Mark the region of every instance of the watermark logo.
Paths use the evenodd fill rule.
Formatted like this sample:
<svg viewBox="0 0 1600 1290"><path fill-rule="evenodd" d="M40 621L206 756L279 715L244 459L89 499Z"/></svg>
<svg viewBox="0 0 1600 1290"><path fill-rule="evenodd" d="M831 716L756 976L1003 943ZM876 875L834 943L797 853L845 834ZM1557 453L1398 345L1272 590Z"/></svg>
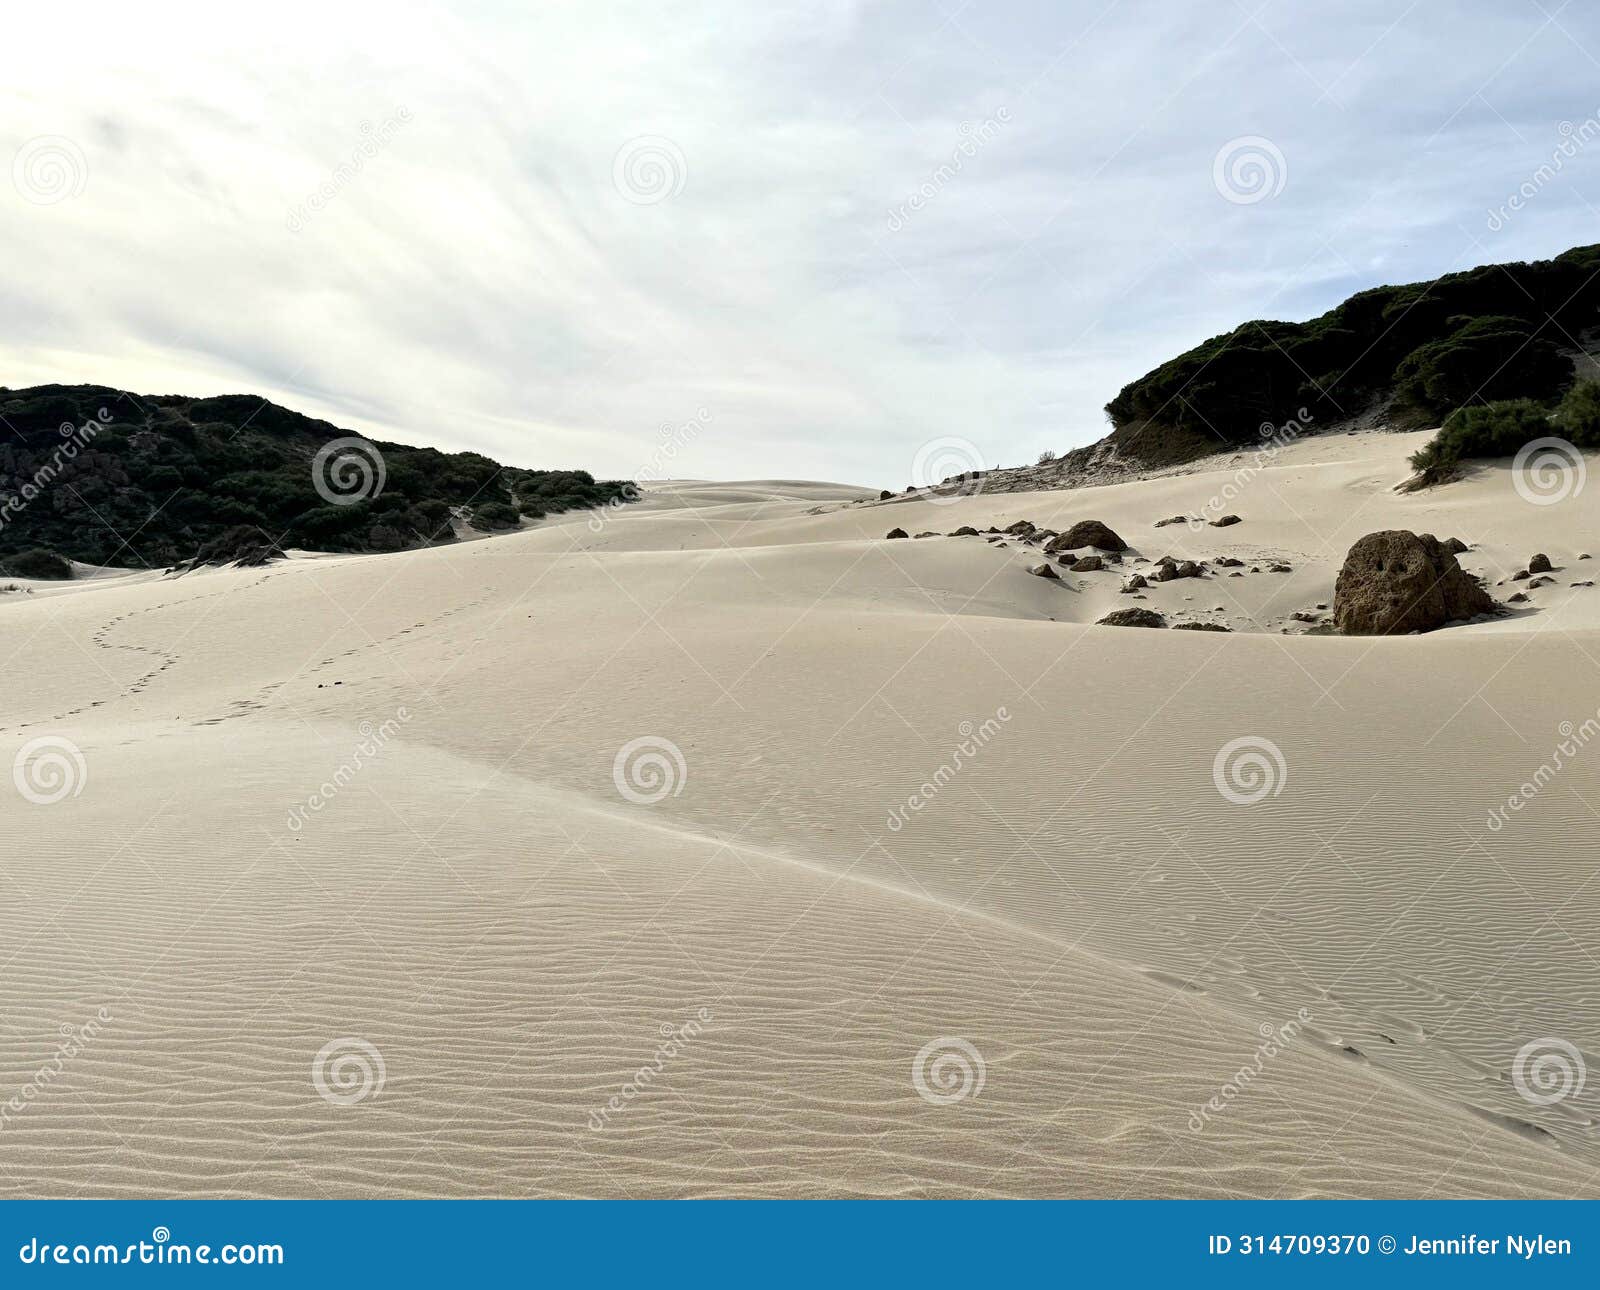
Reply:
<svg viewBox="0 0 1600 1290"><path fill-rule="evenodd" d="M919 1095L932 1105L950 1105L980 1095L986 1081L986 1065L980 1051L969 1041L961 1037L941 1036L930 1041L919 1050L912 1063L912 1084Z"/></svg>
<svg viewBox="0 0 1600 1290"><path fill-rule="evenodd" d="M620 497L608 501L604 508L596 510L588 520L588 529L597 534L603 531L608 520L622 507L640 500L642 493L639 483L659 481L670 476L665 468L675 461L679 452L695 441L712 420L712 414L704 407L700 407L694 416L676 426L668 424L661 427L655 447L649 459L633 476Z"/></svg>
<svg viewBox="0 0 1600 1290"><path fill-rule="evenodd" d="M890 209L887 220L887 228L892 233L902 230L914 214L926 208L963 169L966 162L977 156L978 152L998 135L1002 127L1012 120L1010 109L1002 106L990 117L978 124L964 121L958 129L958 142L948 161L942 163L897 207Z"/></svg>
<svg viewBox="0 0 1600 1290"><path fill-rule="evenodd" d="M1600 111L1578 125L1566 120L1560 123L1558 131L1562 138L1546 162L1542 163L1498 208L1487 211L1486 226L1490 232L1499 232L1536 196L1565 169L1566 163L1576 157L1595 137L1600 136Z"/></svg>
<svg viewBox="0 0 1600 1290"><path fill-rule="evenodd" d="M95 416L76 427L71 421L61 423L57 430L62 441L54 447L48 458L17 491L0 501L0 528L7 523L43 493L92 440L111 425L111 415L108 409L100 408Z"/></svg>
<svg viewBox="0 0 1600 1290"><path fill-rule="evenodd" d="M673 199L683 191L687 177L687 161L681 148L671 139L653 135L643 135L627 140L614 155L612 173L614 186L626 200L636 205L654 205Z"/></svg>
<svg viewBox="0 0 1600 1290"><path fill-rule="evenodd" d="M612 1116L621 1112L636 1099L649 1090L657 1078L663 1074L668 1062L676 1058L691 1041L699 1037L713 1017L712 1009L702 1006L691 1019L679 1026L664 1021L658 1029L662 1039L651 1058L641 1065L615 1095L611 1096L603 1107L590 1113L586 1122L592 1131L600 1131L608 1125Z"/></svg>
<svg viewBox="0 0 1600 1290"><path fill-rule="evenodd" d="M1286 783L1287 769L1284 755L1276 744L1260 736L1248 735L1229 741L1218 750L1213 763L1213 783L1222 797L1235 805L1254 805L1268 797L1280 795Z"/></svg>
<svg viewBox="0 0 1600 1290"><path fill-rule="evenodd" d="M1267 1021L1260 1024L1258 1032L1262 1039L1249 1062L1239 1068L1208 1101L1191 1113L1187 1124L1192 1133L1201 1133L1213 1116L1219 1114L1265 1073L1269 1061L1273 1059L1298 1037L1302 1030L1312 1019L1308 1010L1301 1008L1293 1019L1280 1025Z"/></svg>
<svg viewBox="0 0 1600 1290"><path fill-rule="evenodd" d="M1558 728L1560 739L1552 753L1507 799L1504 805L1490 809L1485 823L1491 832L1499 832L1509 823L1511 814L1520 812L1536 798L1561 770L1566 768L1576 757L1600 732L1600 711L1576 726L1570 721L1561 722Z"/></svg>
<svg viewBox="0 0 1600 1290"><path fill-rule="evenodd" d="M628 801L640 805L653 805L668 797L681 795L686 782L687 766L683 753L674 742L658 736L644 736L628 742L616 754L613 765L613 781L620 794Z"/></svg>
<svg viewBox="0 0 1600 1290"><path fill-rule="evenodd" d="M1294 417L1279 427L1264 421L1257 432L1263 443L1251 455L1250 461L1236 470L1232 478L1200 508L1200 514L1188 518L1188 526L1195 533L1208 526L1210 520L1229 507L1255 478L1272 463L1281 452L1304 434L1314 418L1307 408L1300 407Z"/></svg>
<svg viewBox="0 0 1600 1290"><path fill-rule="evenodd" d="M886 825L891 832L900 832L910 821L912 814L922 811L964 767L971 763L1011 718L1008 708L1001 706L995 714L976 726L970 721L962 721L958 727L960 739L948 758L920 788L908 796L904 805L894 807L888 814Z"/></svg>
<svg viewBox="0 0 1600 1290"><path fill-rule="evenodd" d="M916 489L942 489L924 499L934 504L943 505L977 494L981 489L985 469L981 450L969 440L955 436L944 436L924 442L912 459L911 482Z"/></svg>
<svg viewBox="0 0 1600 1290"><path fill-rule="evenodd" d="M318 495L331 506L346 506L376 498L382 493L387 477L385 460L376 446L360 436L347 436L328 442L316 454L312 463L313 486Z"/></svg>
<svg viewBox="0 0 1600 1290"><path fill-rule="evenodd" d="M77 745L63 736L46 735L33 738L19 750L13 761L13 782L19 793L28 801L37 805L51 805L81 794L86 784L88 771L85 757Z"/></svg>
<svg viewBox="0 0 1600 1290"><path fill-rule="evenodd" d="M317 1052L311 1066L311 1082L316 1091L329 1103L338 1106L350 1106L380 1094L386 1082L386 1066L381 1053L374 1045L362 1038L344 1037L331 1040Z"/></svg>
<svg viewBox="0 0 1600 1290"><path fill-rule="evenodd" d="M286 215L285 222L290 233L298 234L362 173L368 163L388 147L396 133L414 118L408 107L401 106L378 127L365 120L360 125L361 141L349 156L332 169L324 180Z"/></svg>
<svg viewBox="0 0 1600 1290"><path fill-rule="evenodd" d="M1571 1043L1555 1037L1545 1037L1528 1042L1517 1052L1513 1065L1512 1082L1521 1097L1532 1105L1551 1105L1577 1096L1583 1089L1586 1079L1586 1066L1580 1051Z"/></svg>
<svg viewBox="0 0 1600 1290"><path fill-rule="evenodd" d="M322 811L351 783L360 772L383 752L402 726L411 719L409 708L401 705L395 715L376 727L369 721L362 721L357 727L360 738L348 759L304 801L291 809L287 818L287 827L292 833L301 831L313 815Z"/></svg>
<svg viewBox="0 0 1600 1290"><path fill-rule="evenodd" d="M1554 505L1581 494L1586 481L1586 465L1582 452L1567 440L1557 437L1543 437L1531 441L1518 450L1513 460L1512 473L1514 489L1525 502L1540 506Z"/></svg>
<svg viewBox="0 0 1600 1290"><path fill-rule="evenodd" d="M70 1061L78 1056L98 1035L111 1018L109 1008L101 1007L91 1019L81 1025L63 1023L57 1028L60 1039L54 1052L16 1093L0 1105L0 1128L4 1127L46 1093L63 1072Z"/></svg>
<svg viewBox="0 0 1600 1290"><path fill-rule="evenodd" d="M1219 149L1214 158L1212 176L1216 191L1229 202L1238 205L1251 205L1274 198L1282 192L1287 182L1287 164L1283 153L1271 140L1261 136L1241 136L1228 141Z"/></svg>
<svg viewBox="0 0 1600 1290"><path fill-rule="evenodd" d="M37 205L51 205L81 195L87 184L89 169L85 152L73 139L57 135L45 135L32 138L22 145L13 158L12 176L15 189L25 200Z"/></svg>

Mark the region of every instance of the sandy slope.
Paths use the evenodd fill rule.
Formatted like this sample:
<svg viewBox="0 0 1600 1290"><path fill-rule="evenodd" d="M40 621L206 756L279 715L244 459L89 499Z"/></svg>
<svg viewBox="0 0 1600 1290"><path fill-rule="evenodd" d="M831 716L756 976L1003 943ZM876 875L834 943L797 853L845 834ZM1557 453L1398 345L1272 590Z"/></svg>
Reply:
<svg viewBox="0 0 1600 1290"><path fill-rule="evenodd" d="M1227 471L1063 493L876 504L846 486L770 482L672 485L639 506L486 542L396 556L299 558L266 570L127 579L0 599L10 687L3 754L58 736L82 751L81 792L44 806L8 791L0 1080L23 1108L0 1115L0 1186L12 1194L1594 1195L1600 1192L1600 1086L1535 1105L1511 1078L1524 1044L1560 1039L1588 1064L1600 1051L1600 892L1593 849L1600 749L1585 747L1498 830L1485 821L1600 704L1600 595L1578 555L1596 541L1594 493L1539 507L1519 499L1504 468L1420 497L1392 493L1415 436L1350 436L1295 444L1229 502L1245 522L1227 530L1152 529L1155 518L1201 509L1234 476ZM1280 635L1292 611L1330 601L1338 559L1360 533L1396 525L1463 537L1492 584L1542 549L1563 569L1520 616L1424 637L1377 641ZM1114 571L1048 583L1023 571L1033 551L966 538L885 543L885 530L1108 520L1139 552L1287 560L1295 572L1165 584L1144 604L1232 624L1234 636L1088 626L1122 598ZM1241 737L1275 745L1274 795L1239 805L1213 782L1218 749ZM311 1077L318 1050L341 1038L383 1070L382 1088L348 1105L321 1097ZM666 797L629 801L614 778L618 750L642 737L669 742ZM983 1073L954 1101L912 1071L933 1041Z"/></svg>

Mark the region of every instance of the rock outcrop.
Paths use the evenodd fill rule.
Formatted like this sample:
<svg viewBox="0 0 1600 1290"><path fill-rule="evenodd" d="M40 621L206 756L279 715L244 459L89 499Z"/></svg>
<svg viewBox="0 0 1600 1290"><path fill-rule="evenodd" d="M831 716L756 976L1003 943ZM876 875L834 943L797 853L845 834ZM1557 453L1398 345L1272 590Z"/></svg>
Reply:
<svg viewBox="0 0 1600 1290"><path fill-rule="evenodd" d="M1129 548L1119 535L1107 525L1097 520L1085 520L1074 524L1067 530L1050 541L1046 549L1052 553L1089 547L1094 547L1105 551L1120 552Z"/></svg>
<svg viewBox="0 0 1600 1290"><path fill-rule="evenodd" d="M1126 627L1165 628L1167 623L1160 613L1147 609L1135 607L1113 611L1099 620L1097 625Z"/></svg>
<svg viewBox="0 0 1600 1290"><path fill-rule="evenodd" d="M1336 629L1342 635L1399 635L1436 629L1448 623L1496 611L1496 603L1476 580L1460 568L1455 555L1431 535L1401 530L1387 530L1364 535L1349 550L1336 581L1333 612Z"/></svg>

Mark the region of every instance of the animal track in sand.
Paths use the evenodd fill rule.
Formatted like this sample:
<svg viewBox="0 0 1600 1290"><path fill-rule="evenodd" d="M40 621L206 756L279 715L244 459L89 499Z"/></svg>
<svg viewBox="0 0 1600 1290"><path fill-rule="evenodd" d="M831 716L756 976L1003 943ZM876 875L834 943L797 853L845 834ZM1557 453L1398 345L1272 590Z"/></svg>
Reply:
<svg viewBox="0 0 1600 1290"><path fill-rule="evenodd" d="M328 668L342 661L368 654L374 650L385 652L385 647L415 633L439 626L455 616L481 606L491 598L488 592L467 602L443 611L431 619L423 619L383 636L352 647L339 653L321 659L302 673L299 679L312 680Z"/></svg>

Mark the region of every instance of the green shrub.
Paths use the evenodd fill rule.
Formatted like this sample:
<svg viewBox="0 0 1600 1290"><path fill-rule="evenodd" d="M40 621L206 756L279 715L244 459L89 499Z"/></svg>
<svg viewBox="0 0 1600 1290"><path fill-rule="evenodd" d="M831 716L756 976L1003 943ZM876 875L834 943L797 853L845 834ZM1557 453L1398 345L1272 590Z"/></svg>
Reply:
<svg viewBox="0 0 1600 1290"><path fill-rule="evenodd" d="M1518 399L1462 408L1450 415L1434 438L1409 460L1418 473L1418 484L1440 483L1454 474L1461 460L1476 457L1497 457L1513 455L1528 442L1552 434L1552 426L1545 406L1533 400Z"/></svg>
<svg viewBox="0 0 1600 1290"><path fill-rule="evenodd" d="M1576 446L1584 448L1600 448L1600 382L1589 380L1578 383L1569 391L1552 419L1560 434Z"/></svg>
<svg viewBox="0 0 1600 1290"><path fill-rule="evenodd" d="M1520 398L1553 399L1572 378L1572 363L1553 343L1537 335L1530 324L1518 318L1495 316L1451 320L1456 326L1447 336L1414 349L1395 369L1394 396L1401 409L1414 413L1411 419L1430 422L1478 400L1493 401Z"/></svg>
<svg viewBox="0 0 1600 1290"><path fill-rule="evenodd" d="M519 527L519 511L514 507L504 502L492 501L476 505L472 509L472 522L474 527L487 531L494 531Z"/></svg>
<svg viewBox="0 0 1600 1290"><path fill-rule="evenodd" d="M69 580L74 576L70 562L50 551L36 548L5 557L0 563L0 570L11 576L47 580Z"/></svg>

